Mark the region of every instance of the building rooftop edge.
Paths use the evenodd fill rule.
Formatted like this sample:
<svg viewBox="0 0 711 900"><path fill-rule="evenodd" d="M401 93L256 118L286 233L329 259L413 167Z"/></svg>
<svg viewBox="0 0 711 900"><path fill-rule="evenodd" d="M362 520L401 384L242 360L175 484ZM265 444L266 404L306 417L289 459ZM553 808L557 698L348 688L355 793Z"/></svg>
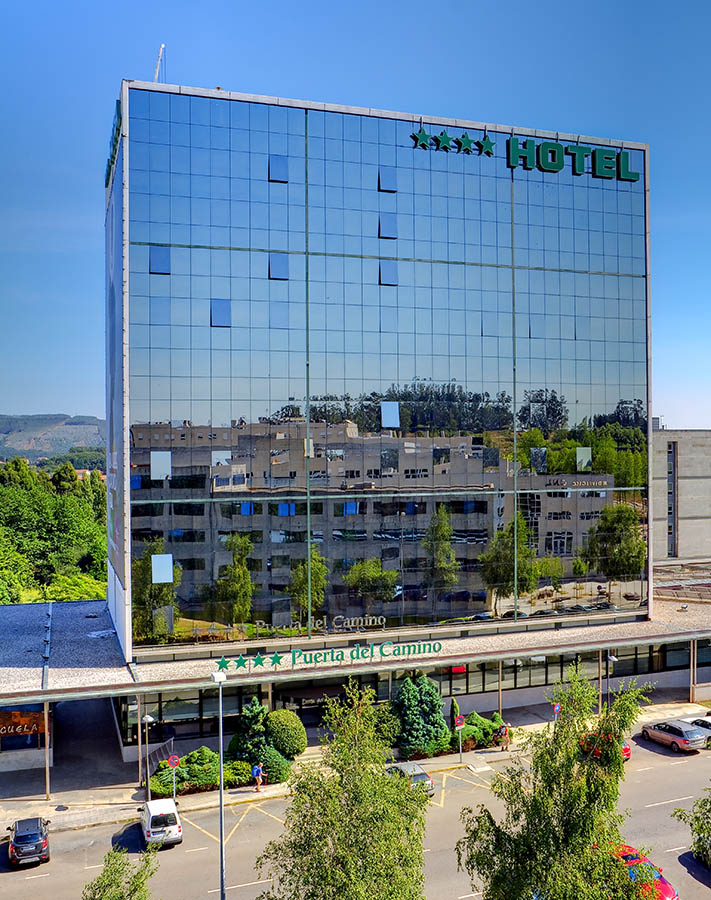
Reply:
<svg viewBox="0 0 711 900"><path fill-rule="evenodd" d="M122 79L132 89L147 90L218 99L225 99L288 107L294 107L320 111L372 116L416 122L424 121L437 125L529 135L535 137L581 142L647 151L650 147L647 143L574 134L507 125L479 122L471 120L376 109L268 96L230 91L219 89L210 89L137 80Z"/></svg>

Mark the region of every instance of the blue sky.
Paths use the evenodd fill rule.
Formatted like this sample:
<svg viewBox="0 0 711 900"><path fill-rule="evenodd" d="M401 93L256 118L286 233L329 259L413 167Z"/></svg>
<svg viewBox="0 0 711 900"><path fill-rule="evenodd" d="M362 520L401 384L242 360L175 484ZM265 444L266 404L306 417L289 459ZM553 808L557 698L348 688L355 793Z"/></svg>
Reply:
<svg viewBox="0 0 711 900"><path fill-rule="evenodd" d="M31 9L16 3L4 16L0 68L3 84L3 136L0 145L0 278L3 316L0 331L0 413L104 414L104 171L114 104L122 77L151 80L160 42L167 43L166 74L169 82L485 121L650 142L651 148L653 367L654 414L662 414L668 427L711 428L711 319L708 276L711 203L711 133L706 86L711 5L705 0L688 0L672 8L658 0L599 0L595 3L540 4L518 0L360 2L352 5L327 2L249 4L216 0L207 6L181 0L107 4L69 1L62 5L39 0Z"/></svg>

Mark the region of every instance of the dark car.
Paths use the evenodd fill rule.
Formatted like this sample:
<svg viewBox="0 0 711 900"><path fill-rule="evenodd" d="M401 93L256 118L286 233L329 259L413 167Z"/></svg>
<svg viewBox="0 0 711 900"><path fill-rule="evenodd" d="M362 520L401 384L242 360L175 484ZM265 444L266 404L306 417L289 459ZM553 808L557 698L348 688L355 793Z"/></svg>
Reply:
<svg viewBox="0 0 711 900"><path fill-rule="evenodd" d="M594 604L593 607L596 610L617 610L618 608L615 604L610 601L601 601Z"/></svg>
<svg viewBox="0 0 711 900"><path fill-rule="evenodd" d="M10 833L10 840L8 850L8 857L11 865L18 865L33 862L48 862L50 858L47 827L50 823L49 820L38 817L18 820L7 829Z"/></svg>
<svg viewBox="0 0 711 900"><path fill-rule="evenodd" d="M539 609L531 613L531 617L545 617L558 616L562 614L559 611L554 609L545 608L543 609Z"/></svg>
<svg viewBox="0 0 711 900"><path fill-rule="evenodd" d="M503 619L513 619L515 614L515 610L511 609L503 613L501 617ZM517 618L527 617L528 615L526 612L519 610L517 614Z"/></svg>
<svg viewBox="0 0 711 900"><path fill-rule="evenodd" d="M473 616L473 621L489 621L494 619L494 616L490 612L486 611L481 612L477 613Z"/></svg>
<svg viewBox="0 0 711 900"><path fill-rule="evenodd" d="M583 614L594 611L594 607L589 605L581 604L575 604L570 606L565 607L560 611L564 614Z"/></svg>

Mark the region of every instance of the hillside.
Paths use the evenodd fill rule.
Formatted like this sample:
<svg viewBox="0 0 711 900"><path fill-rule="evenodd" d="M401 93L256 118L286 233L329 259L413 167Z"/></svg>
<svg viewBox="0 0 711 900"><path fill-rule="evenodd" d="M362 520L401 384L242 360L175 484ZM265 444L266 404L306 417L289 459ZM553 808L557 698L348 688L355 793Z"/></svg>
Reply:
<svg viewBox="0 0 711 900"><path fill-rule="evenodd" d="M71 448L103 446L105 442L105 420L90 416L72 416L60 414L22 416L0 415L0 459L7 459L17 456L22 456L34 461L41 457L51 457L66 454Z"/></svg>

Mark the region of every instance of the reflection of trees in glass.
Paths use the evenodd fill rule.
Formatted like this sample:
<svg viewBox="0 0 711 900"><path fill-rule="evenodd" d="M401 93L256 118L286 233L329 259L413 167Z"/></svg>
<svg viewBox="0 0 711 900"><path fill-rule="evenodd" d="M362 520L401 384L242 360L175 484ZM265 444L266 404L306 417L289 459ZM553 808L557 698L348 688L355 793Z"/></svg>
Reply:
<svg viewBox="0 0 711 900"><path fill-rule="evenodd" d="M499 614L499 601L512 595L514 591L514 522L512 519L503 530L498 531L489 544L488 548L478 557L482 578L487 589L493 591L495 615ZM535 558L535 550L529 547L529 530L522 515L518 511L517 540L517 560L518 590L519 594L526 594L536 587L538 573Z"/></svg>
<svg viewBox="0 0 711 900"><path fill-rule="evenodd" d="M613 580L627 581L639 578L646 560L646 543L641 531L639 515L633 507L626 504L619 504L603 508L599 522L589 530L587 546L581 551L581 558L595 571L607 578L609 594L609 582Z"/></svg>
<svg viewBox="0 0 711 900"><path fill-rule="evenodd" d="M231 621L243 623L249 620L251 613L251 608L254 585L251 579L247 563L247 558L252 551L253 545L249 537L245 534L232 533L228 536L225 542L225 548L232 553L232 562L226 566L222 575L216 583L216 598L218 602L225 605L230 611Z"/></svg>
<svg viewBox="0 0 711 900"><path fill-rule="evenodd" d="M523 404L519 410L517 417L519 425L522 429L537 428L547 435L566 426L568 421L568 412L565 397L554 390L544 389L524 391Z"/></svg>
<svg viewBox="0 0 711 900"><path fill-rule="evenodd" d="M625 427L632 427L641 429L642 431L646 430L647 422L645 404L641 399L629 400L620 399L613 413L594 415L594 427L599 428L607 424L618 424Z"/></svg>
<svg viewBox="0 0 711 900"><path fill-rule="evenodd" d="M367 612L370 604L379 602L385 604L393 601L398 578L397 570L383 570L381 559L371 558L355 562L343 578L344 583L364 601Z"/></svg>
<svg viewBox="0 0 711 900"><path fill-rule="evenodd" d="M180 565L173 563L173 582L154 584L152 578L152 556L164 554L164 542L162 538L144 541L142 557L132 560L132 601L134 637L138 639L155 639L162 636L158 633L157 622L154 623L154 610L172 606L176 617L179 611L176 599L176 591L182 580L182 571Z"/></svg>
<svg viewBox="0 0 711 900"><path fill-rule="evenodd" d="M311 550L311 607L312 613L322 609L324 605L328 571L325 558L321 555L317 548L312 545ZM296 565L291 574L291 580L287 589L293 602L299 610L299 622L308 611L308 580L307 561L305 560Z"/></svg>
<svg viewBox="0 0 711 900"><path fill-rule="evenodd" d="M439 503L432 515L428 528L422 541L422 545L427 555L427 579L434 593L457 584L460 565L456 559L455 552L452 544L453 530L449 513L447 507L444 503Z"/></svg>
<svg viewBox="0 0 711 900"><path fill-rule="evenodd" d="M544 578L549 578L552 587L555 593L559 593L562 585L562 580L565 574L565 567L563 561L558 557L550 555L546 555L536 562L536 573L537 579Z"/></svg>

